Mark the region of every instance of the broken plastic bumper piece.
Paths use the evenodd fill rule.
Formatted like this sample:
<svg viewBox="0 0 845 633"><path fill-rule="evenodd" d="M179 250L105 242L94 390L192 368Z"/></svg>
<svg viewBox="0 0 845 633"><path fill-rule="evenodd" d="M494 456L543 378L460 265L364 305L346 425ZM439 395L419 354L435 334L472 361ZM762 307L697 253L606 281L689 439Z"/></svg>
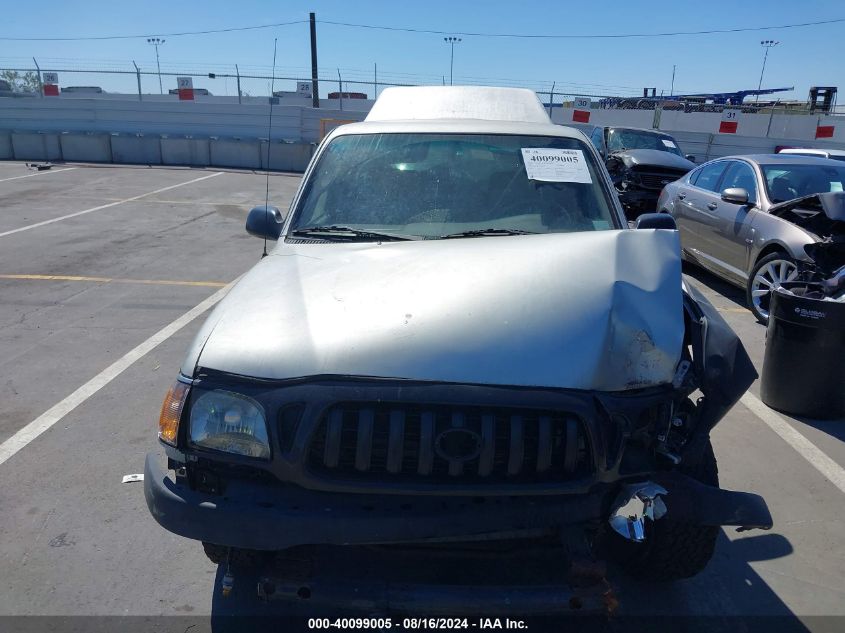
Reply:
<svg viewBox="0 0 845 633"><path fill-rule="evenodd" d="M770 529L773 524L771 514L763 498L756 494L722 489L704 484L679 472L670 471L659 474L651 481L628 484L622 488L613 505L608 521L611 527L624 538L636 542L645 541L645 520L656 521L667 515L676 521L699 525L722 526L736 526L739 531L754 529Z"/></svg>
<svg viewBox="0 0 845 633"><path fill-rule="evenodd" d="M645 542L645 519L656 521L666 514L667 508L660 496L668 494L664 488L651 482L644 482L626 485L617 499L609 519L609 523L614 530L626 539L636 542Z"/></svg>

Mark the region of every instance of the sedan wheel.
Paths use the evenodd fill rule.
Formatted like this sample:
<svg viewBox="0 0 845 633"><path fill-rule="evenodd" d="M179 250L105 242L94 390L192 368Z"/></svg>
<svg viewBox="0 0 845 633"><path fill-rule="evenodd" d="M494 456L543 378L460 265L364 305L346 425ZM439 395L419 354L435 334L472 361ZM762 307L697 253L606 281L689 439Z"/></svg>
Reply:
<svg viewBox="0 0 845 633"><path fill-rule="evenodd" d="M786 253L773 253L761 259L754 268L750 277L747 290L747 296L749 307L760 322L764 324L768 323L771 292L784 283L795 280L798 275L797 267L793 260Z"/></svg>

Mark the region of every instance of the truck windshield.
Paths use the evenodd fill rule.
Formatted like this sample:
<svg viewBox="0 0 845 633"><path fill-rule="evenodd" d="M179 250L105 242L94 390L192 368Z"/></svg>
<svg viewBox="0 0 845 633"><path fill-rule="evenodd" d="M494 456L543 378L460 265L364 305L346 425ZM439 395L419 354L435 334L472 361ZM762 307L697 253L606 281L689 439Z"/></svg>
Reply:
<svg viewBox="0 0 845 633"><path fill-rule="evenodd" d="M678 155L683 156L676 142L671 136L633 129L621 128L611 128L607 135L607 146L609 152L620 151L630 149L650 149L664 151Z"/></svg>
<svg viewBox="0 0 845 633"><path fill-rule="evenodd" d="M357 230L435 238L467 233L465 237L602 230L619 228L608 193L601 183L602 175L586 145L578 139L536 136L432 134L408 134L371 134L339 136L328 144L309 178L291 222L289 234L317 227L345 227Z"/></svg>

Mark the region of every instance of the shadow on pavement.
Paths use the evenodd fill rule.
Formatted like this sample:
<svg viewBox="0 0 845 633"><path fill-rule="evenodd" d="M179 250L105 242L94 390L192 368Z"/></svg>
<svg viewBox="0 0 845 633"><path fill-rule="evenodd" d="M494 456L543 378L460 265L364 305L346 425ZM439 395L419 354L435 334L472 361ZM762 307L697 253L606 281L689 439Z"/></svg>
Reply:
<svg viewBox="0 0 845 633"><path fill-rule="evenodd" d="M845 442L845 419L841 418L836 419L820 420L789 414L780 413L785 417L791 418L799 422L823 432L841 441Z"/></svg>
<svg viewBox="0 0 845 633"><path fill-rule="evenodd" d="M683 274L687 275L699 283L706 286L711 290L719 294L733 303L742 308L747 308L746 303L746 298L744 290L705 270L697 266L683 261L682 268Z"/></svg>
<svg viewBox="0 0 845 633"><path fill-rule="evenodd" d="M730 540L723 531L719 537L715 556L706 570L695 578L675 583L649 583L635 581L611 567L608 576L621 606L612 616L579 615L533 618L515 605L512 618L525 618L532 632L597 631L636 633L640 631L726 632L806 633L810 631L754 570L749 563L771 560L791 555L794 549L786 538L778 534L756 532ZM308 618L360 618L392 616L392 628L383 630L404 631L401 614L321 610L317 612L305 602L261 602L256 592L260 575L259 571L238 573L232 595L223 599L220 588L224 572L221 566L217 571L212 602L211 630L217 633L254 630L310 631ZM469 630L483 630L480 619L488 616L481 612L474 618L469 618ZM430 614L419 613L416 617L425 617ZM506 628L502 617L502 629Z"/></svg>

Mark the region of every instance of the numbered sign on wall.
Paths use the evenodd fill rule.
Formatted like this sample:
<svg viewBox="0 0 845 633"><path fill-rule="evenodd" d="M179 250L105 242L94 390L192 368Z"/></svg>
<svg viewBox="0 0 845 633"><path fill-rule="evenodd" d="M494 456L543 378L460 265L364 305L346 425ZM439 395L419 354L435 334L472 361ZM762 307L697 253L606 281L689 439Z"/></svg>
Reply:
<svg viewBox="0 0 845 633"><path fill-rule="evenodd" d="M574 108L572 116L572 120L575 122L584 123L589 123L590 117L591 99L587 97L576 97L574 100Z"/></svg>
<svg viewBox="0 0 845 633"><path fill-rule="evenodd" d="M719 133L736 134L738 129L739 117L741 110L737 109L731 109L727 108L723 110L719 127Z"/></svg>
<svg viewBox="0 0 845 633"><path fill-rule="evenodd" d="M179 100L194 100L194 94L192 81L192 77L177 77L177 84Z"/></svg>
<svg viewBox="0 0 845 633"><path fill-rule="evenodd" d="M55 72L44 72L42 75L43 95L48 96L59 96L58 78L58 74Z"/></svg>

